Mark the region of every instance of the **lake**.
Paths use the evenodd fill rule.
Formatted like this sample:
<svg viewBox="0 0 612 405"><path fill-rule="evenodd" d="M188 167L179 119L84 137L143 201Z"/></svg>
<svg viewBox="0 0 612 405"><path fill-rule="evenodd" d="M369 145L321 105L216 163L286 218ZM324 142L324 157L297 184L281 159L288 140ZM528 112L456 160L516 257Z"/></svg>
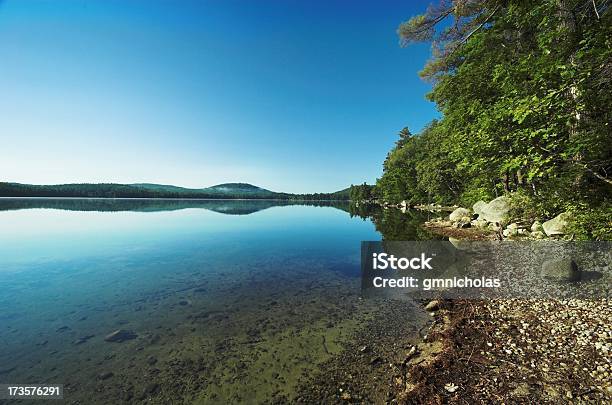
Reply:
<svg viewBox="0 0 612 405"><path fill-rule="evenodd" d="M408 302L361 299L360 292L360 241L387 238L427 238L418 224L424 219L398 212L371 215L353 212L346 202L299 206L275 201L59 199L0 199L0 383L63 384L67 403L169 403L283 402L301 400L329 399L330 384L341 378L387 378L384 370L355 348L365 341L381 343L418 338L418 331L427 321L427 315ZM362 382L359 399L373 401L385 396L384 384Z"/></svg>

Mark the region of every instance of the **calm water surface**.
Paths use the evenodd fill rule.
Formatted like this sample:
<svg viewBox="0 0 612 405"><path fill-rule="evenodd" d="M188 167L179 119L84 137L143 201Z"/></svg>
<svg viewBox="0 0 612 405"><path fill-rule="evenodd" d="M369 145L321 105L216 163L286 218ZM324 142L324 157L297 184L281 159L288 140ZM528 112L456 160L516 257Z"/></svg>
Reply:
<svg viewBox="0 0 612 405"><path fill-rule="evenodd" d="M140 401L190 403L285 401L294 399L302 380L318 371L318 365L341 352L351 336L375 316L379 303L359 299L359 241L382 239L373 222L349 215L345 207L289 205L263 201L62 200L0 199L0 383L62 383L67 403L128 403ZM116 330L127 331L130 338L120 342L107 342L104 337Z"/></svg>

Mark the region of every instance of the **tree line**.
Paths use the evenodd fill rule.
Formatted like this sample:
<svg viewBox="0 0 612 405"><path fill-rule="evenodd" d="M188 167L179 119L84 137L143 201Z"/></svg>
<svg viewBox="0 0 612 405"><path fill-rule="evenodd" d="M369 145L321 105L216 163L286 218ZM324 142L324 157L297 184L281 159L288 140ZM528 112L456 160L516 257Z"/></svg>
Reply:
<svg viewBox="0 0 612 405"><path fill-rule="evenodd" d="M561 0L514 1L490 0L481 2L443 1L401 24L398 31L402 46L425 40L432 43L432 57L420 74L434 85L429 97L443 114L415 136L405 127L399 134L399 139L384 161L382 176L367 193L387 202L430 203L470 205L478 200L489 200L502 194L511 195L519 214L530 217L545 216L567 210L575 212L584 232L592 236L600 236L610 231L612 214L610 195L612 188L612 141L610 124L612 120L612 15L607 1ZM366 190L354 189L356 195Z"/></svg>
<svg viewBox="0 0 612 405"><path fill-rule="evenodd" d="M128 184L101 183L97 184L86 183L76 184L46 185L35 185L15 183L0 182L0 197L35 197L62 198L66 197L79 198L155 198L178 199L267 199L291 201L326 201L333 200L344 201L348 200L348 189L332 193L295 194L274 192L262 189L256 191L239 189L223 191L212 188L204 189L185 189L170 186L166 187L162 186L154 188Z"/></svg>

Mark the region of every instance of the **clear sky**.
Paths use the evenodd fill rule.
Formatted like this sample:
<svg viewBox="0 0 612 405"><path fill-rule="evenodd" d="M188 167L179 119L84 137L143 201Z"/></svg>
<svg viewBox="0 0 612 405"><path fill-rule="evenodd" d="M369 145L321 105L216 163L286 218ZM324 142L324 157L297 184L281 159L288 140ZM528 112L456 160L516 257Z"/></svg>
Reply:
<svg viewBox="0 0 612 405"><path fill-rule="evenodd" d="M430 87L416 75L430 55L428 44L401 49L395 32L400 22L425 9L429 2L406 1L264 0L172 1L0 0L0 180L41 184L77 182L151 182L199 188L229 181L247 182L276 191L297 192L332 192L353 183L372 182L381 174L382 162L404 125L416 132L437 115L434 105L424 99Z"/></svg>

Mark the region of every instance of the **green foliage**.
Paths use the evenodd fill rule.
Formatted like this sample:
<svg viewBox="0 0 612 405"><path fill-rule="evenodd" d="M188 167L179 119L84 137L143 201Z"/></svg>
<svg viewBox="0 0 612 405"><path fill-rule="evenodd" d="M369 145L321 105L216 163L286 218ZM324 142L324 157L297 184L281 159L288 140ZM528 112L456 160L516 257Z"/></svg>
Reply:
<svg viewBox="0 0 612 405"><path fill-rule="evenodd" d="M573 235L576 240L612 240L612 204L608 203L596 208L591 208L586 206L576 207L570 211L571 215L573 219L570 223L568 233Z"/></svg>
<svg viewBox="0 0 612 405"><path fill-rule="evenodd" d="M462 186L456 165L449 153L451 145L446 144L446 140L443 136L443 127L438 123L434 121L418 136L414 136L397 143L395 147L388 155L384 163L384 169L383 176L378 180L377 185L379 192L384 200L394 203L405 201L411 205L426 202L432 202L449 203L456 200L461 194Z"/></svg>
<svg viewBox="0 0 612 405"><path fill-rule="evenodd" d="M465 189L460 198L458 202L459 205L465 207L470 207L478 201L483 201L487 202L493 199L495 196L491 194L490 187L468 184Z"/></svg>
<svg viewBox="0 0 612 405"><path fill-rule="evenodd" d="M538 220L542 220L551 216L546 214L546 210L539 201L533 198L530 194L523 191L523 189L509 194L510 210L509 214L510 218L521 219L531 222Z"/></svg>
<svg viewBox="0 0 612 405"><path fill-rule="evenodd" d="M376 185L384 199L393 202L404 200L414 203L459 203L467 206L480 199L487 200L505 193L512 193L517 216L547 218L573 207L582 207L577 217L579 226L588 226L582 216L593 218L609 204L612 187L612 144L610 123L612 119L612 12L604 2L587 2L582 0L493 1L478 2L443 2L401 25L398 31L403 44L426 40L434 41L434 56L421 74L435 82L429 97L442 113L442 119L433 123L420 134L398 142L385 161L383 174ZM606 232L584 228L582 234L600 237ZM433 28L447 18L455 21L438 32Z"/></svg>
<svg viewBox="0 0 612 405"><path fill-rule="evenodd" d="M349 200L354 202L369 201L374 200L376 197L375 186L369 185L368 186L365 182L361 185L351 185L348 192Z"/></svg>

